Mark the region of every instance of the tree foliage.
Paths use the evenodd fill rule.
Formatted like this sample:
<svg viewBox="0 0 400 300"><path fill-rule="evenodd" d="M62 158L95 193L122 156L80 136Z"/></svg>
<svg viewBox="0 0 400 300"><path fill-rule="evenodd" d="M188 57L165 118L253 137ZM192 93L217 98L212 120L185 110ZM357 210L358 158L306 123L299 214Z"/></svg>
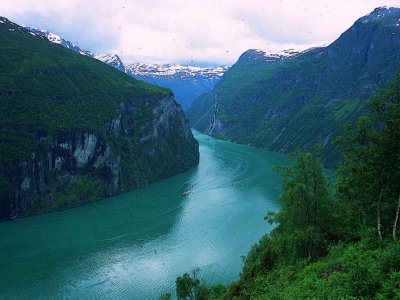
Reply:
<svg viewBox="0 0 400 300"><path fill-rule="evenodd" d="M26 30L12 23L0 24L0 59L1 63L0 86L0 163L17 161L25 159L33 152L38 150L38 135L48 134L86 132L93 132L106 136L108 123L114 118L120 104L128 99L134 100L135 105L133 122L136 128L140 128L150 121L154 119L153 109L163 97L171 96L171 91L153 86L137 80L101 62L81 55L57 45L47 43L43 39L31 35Z"/></svg>
<svg viewBox="0 0 400 300"><path fill-rule="evenodd" d="M380 239L384 235L391 234L395 237L396 230L395 221L398 213L400 190L400 74L394 82L385 90L378 93L370 102L370 109L367 115L360 118L354 131L347 129L347 134L341 137L339 141L343 150L344 159L337 172L337 196L341 204L342 214L345 218L343 223L348 226L343 230L351 233L355 236L362 237L363 231L374 226Z"/></svg>
<svg viewBox="0 0 400 300"><path fill-rule="evenodd" d="M208 289L205 284L201 283L200 279L197 277L197 273L201 270L197 268L193 270L191 276L189 273L185 273L181 276L177 277L176 282L176 292L178 299L202 300L208 299L208 295L209 293Z"/></svg>
<svg viewBox="0 0 400 300"><path fill-rule="evenodd" d="M299 258L303 258L312 259L317 257L326 250L324 250L329 234L329 226L327 220L329 217L330 206L326 180L324 176L321 162L314 156L309 153L296 152L294 156L295 158L293 165L285 167L281 171L283 178L282 189L282 193L280 198L281 208L277 214L269 213L267 216L268 221L277 223L277 227L272 231L272 237L278 245L279 251L284 253L283 257L288 260L295 260Z"/></svg>
<svg viewBox="0 0 400 300"><path fill-rule="evenodd" d="M282 169L283 180L280 211L276 214L268 213L267 220L278 223L271 234L264 236L257 245L253 246L245 260L243 271L239 281L229 286L223 299L289 299L295 297L299 299L400 299L398 279L400 267L399 249L400 242L395 239L399 220L400 198L400 73L393 84L370 100L368 113L359 119L354 129L348 126L339 141L343 156L343 160L336 173L336 182L334 186L334 197L330 199L323 179L321 166L316 159L309 154L297 153L293 165ZM312 215L316 206L319 213Z"/></svg>
<svg viewBox="0 0 400 300"><path fill-rule="evenodd" d="M238 281L231 284L223 291L207 299L400 299L400 243L395 235L399 226L400 200L400 72L395 81L386 90L378 92L369 102L369 112L359 119L354 129L347 125L344 135L338 139L343 156L343 160L336 172L333 194L329 192L321 163L317 157L309 153L296 152L292 164L281 169L282 180L281 209L276 213L268 213L265 219L269 222L277 225L273 231L261 238L260 242L253 246L244 260L243 271Z"/></svg>

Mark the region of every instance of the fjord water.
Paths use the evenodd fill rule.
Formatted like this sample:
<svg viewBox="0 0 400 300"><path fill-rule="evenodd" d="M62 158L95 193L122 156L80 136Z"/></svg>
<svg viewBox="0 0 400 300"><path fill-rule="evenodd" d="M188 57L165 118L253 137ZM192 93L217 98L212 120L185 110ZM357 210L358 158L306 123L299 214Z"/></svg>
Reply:
<svg viewBox="0 0 400 300"><path fill-rule="evenodd" d="M209 283L229 283L237 278L242 266L242 258L254 243L271 228L262 220L268 210L278 210L279 178L272 170L273 165L282 165L286 159L283 155L215 139L195 132L195 136L200 144L200 164L185 173L163 180L144 188L70 210L22 219L0 224L0 299L28 298L41 299L157 299L162 292L173 292L176 277L197 267L201 269L198 275ZM181 194L187 190L191 191L186 197Z"/></svg>

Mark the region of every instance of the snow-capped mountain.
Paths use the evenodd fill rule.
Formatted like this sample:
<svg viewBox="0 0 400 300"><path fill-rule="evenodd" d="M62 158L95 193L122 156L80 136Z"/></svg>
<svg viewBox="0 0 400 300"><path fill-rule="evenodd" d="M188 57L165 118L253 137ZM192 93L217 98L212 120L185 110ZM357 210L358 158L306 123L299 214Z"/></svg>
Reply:
<svg viewBox="0 0 400 300"><path fill-rule="evenodd" d="M174 93L176 101L181 104L184 110L188 109L192 101L200 95L211 90L214 86L228 69L228 66L206 67L184 66L173 64L158 65L156 64L136 63L126 66L116 54L97 54L80 48L73 43L57 35L46 30L26 27L32 34L48 40L52 43L59 44L66 48L76 52L82 55L90 56L111 66L137 79L145 81L152 84L171 89Z"/></svg>
<svg viewBox="0 0 400 300"><path fill-rule="evenodd" d="M201 77L209 79L219 79L226 72L229 67L225 66L207 67L185 66L173 64L168 64L160 65L154 64L137 63L126 66L126 71L137 76L146 77L150 77L159 79L166 78L172 78L187 79L197 77Z"/></svg>
<svg viewBox="0 0 400 300"><path fill-rule="evenodd" d="M41 37L45 38L52 43L59 44L68 49L76 52L82 55L89 56L108 64L125 73L125 68L120 58L115 54L98 54L85 50L83 50L73 43L63 38L58 35L43 29L26 27L32 34Z"/></svg>
<svg viewBox="0 0 400 300"><path fill-rule="evenodd" d="M57 44L59 44L66 48L86 56L93 56L93 54L88 51L80 49L80 48L73 43L67 40L66 40L59 36L55 34L43 29L26 27L26 29L30 31L32 34L45 38L51 42Z"/></svg>
<svg viewBox="0 0 400 300"><path fill-rule="evenodd" d="M171 89L174 92L175 98L182 106L184 110L188 109L195 98L206 92L210 91L228 69L229 67L225 66L209 67L181 66L183 65L170 64L160 65L154 64L135 63L125 67L127 73L137 79L145 81L153 84Z"/></svg>
<svg viewBox="0 0 400 300"><path fill-rule="evenodd" d="M248 50L241 55L238 61L240 62L252 64L253 63L273 63L281 61L287 59L291 59L310 51L328 46L326 45L322 45L320 46L308 48L304 50L289 49L278 52L266 51L258 49L252 49Z"/></svg>
<svg viewBox="0 0 400 300"><path fill-rule="evenodd" d="M295 56L302 52L299 51L294 49L290 49L284 50L280 52L275 52L265 51L258 49L250 49L243 53L239 59L239 61L249 63L259 62L264 63L272 63L283 60L284 59Z"/></svg>
<svg viewBox="0 0 400 300"><path fill-rule="evenodd" d="M93 54L93 56L94 58L103 62L123 72L125 72L125 67L122 61L117 54Z"/></svg>

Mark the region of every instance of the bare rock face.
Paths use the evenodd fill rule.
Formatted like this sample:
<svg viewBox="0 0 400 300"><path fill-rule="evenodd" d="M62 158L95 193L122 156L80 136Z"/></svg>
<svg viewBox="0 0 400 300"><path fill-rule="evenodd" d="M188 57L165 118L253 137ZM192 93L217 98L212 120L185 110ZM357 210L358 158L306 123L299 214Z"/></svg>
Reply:
<svg viewBox="0 0 400 300"><path fill-rule="evenodd" d="M197 164L199 160L198 143L194 138L180 106L170 97L159 99L159 103L153 110L153 121L138 125L135 116L138 110L133 99L121 103L114 118L107 124L108 132L107 136L91 132L82 132L59 134L54 135L38 131L36 137L40 144L38 151L32 153L27 160L0 165L0 173L8 185L0 201L0 215L1 221L77 206L132 189L138 188L160 179L183 171Z"/></svg>

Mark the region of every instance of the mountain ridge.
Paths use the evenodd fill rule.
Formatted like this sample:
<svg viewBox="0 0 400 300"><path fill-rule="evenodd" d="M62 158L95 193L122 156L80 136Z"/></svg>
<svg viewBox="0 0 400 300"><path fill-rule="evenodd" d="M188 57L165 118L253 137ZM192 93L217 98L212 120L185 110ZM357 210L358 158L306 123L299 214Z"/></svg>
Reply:
<svg viewBox="0 0 400 300"><path fill-rule="evenodd" d="M174 95L185 111L190 108L191 104L198 96L211 90L220 80L228 67L201 67L185 66L170 64L162 65L144 64L138 63L129 65L126 67L127 73L137 79L170 89L174 92Z"/></svg>
<svg viewBox="0 0 400 300"><path fill-rule="evenodd" d="M55 44L59 44L64 47L85 56L91 56L92 58L93 54L89 51L83 50L79 47L73 43L65 39L58 35L44 29L28 27L25 27L28 31L37 36L42 37Z"/></svg>
<svg viewBox="0 0 400 300"><path fill-rule="evenodd" d="M150 183L186 170L199 162L198 142L194 138L181 108L174 100L171 91L139 81L86 55L81 55L32 34L26 29L0 16L0 58L2 69L0 76L0 221L2 221L74 207L88 203L126 191L145 186Z"/></svg>
<svg viewBox="0 0 400 300"><path fill-rule="evenodd" d="M211 90L213 86L217 83L224 73L230 67L226 66L206 67L186 66L175 64L163 64L133 63L126 66L119 56L115 54L103 54L93 53L87 50L83 50L73 43L65 39L58 35L43 29L26 27L31 33L46 39L52 43L58 44L70 50L86 56L88 56L103 62L135 78L155 85L173 90L176 99L182 106L185 110L189 108L192 101L201 94Z"/></svg>
<svg viewBox="0 0 400 300"><path fill-rule="evenodd" d="M92 57L109 65L113 67L122 72L125 72L125 66L124 64L118 55L114 54L93 54L93 56Z"/></svg>
<svg viewBox="0 0 400 300"><path fill-rule="evenodd" d="M326 47L313 48L287 58L268 61L260 59L260 55L250 55L255 51L246 51L232 67L225 73L223 78L211 92L196 99L187 113L193 127L220 138L277 151L292 152L297 149L309 150L317 143L321 144L326 161L332 166L339 158L332 142L340 132L339 128L347 121L353 122L365 109L365 103L377 89L385 87L394 77L400 64L400 29L398 25L400 17L400 8L378 8L366 16L360 18L336 40Z"/></svg>
<svg viewBox="0 0 400 300"><path fill-rule="evenodd" d="M135 63L126 66L127 71L137 76L151 76L158 79L166 77L173 78L178 77L182 79L186 79L202 75L204 78L211 79L219 79L229 67L227 66L205 67L186 66L177 64L163 64L161 65L157 64Z"/></svg>

